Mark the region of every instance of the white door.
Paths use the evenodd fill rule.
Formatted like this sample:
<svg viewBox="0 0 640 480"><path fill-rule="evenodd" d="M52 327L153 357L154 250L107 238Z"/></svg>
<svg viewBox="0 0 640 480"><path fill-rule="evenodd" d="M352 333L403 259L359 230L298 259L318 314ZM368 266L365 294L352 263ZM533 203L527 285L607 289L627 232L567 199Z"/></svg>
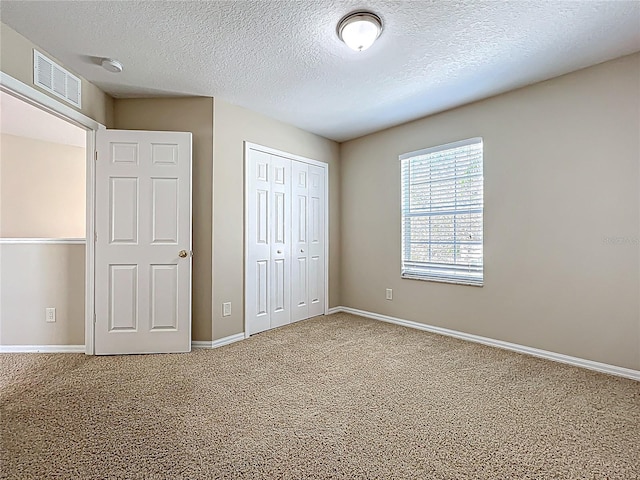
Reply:
<svg viewBox="0 0 640 480"><path fill-rule="evenodd" d="M283 153L247 148L246 179L246 240L247 254L245 268L245 315L246 331L249 335L324 313L325 299L325 240L326 230L325 193L326 171L324 167L285 157Z"/></svg>
<svg viewBox="0 0 640 480"><path fill-rule="evenodd" d="M270 229L269 236L271 240L270 265L271 276L270 293L270 328L286 325L291 322L290 297L290 263L291 256L290 252L291 212L291 160L272 155L270 159L271 185L271 196Z"/></svg>
<svg viewBox="0 0 640 480"><path fill-rule="evenodd" d="M293 236L292 249L292 308L291 321L296 321L323 314L325 302L325 230L325 214L324 210L325 186L325 168L294 161L292 165L292 196L293 200L292 209L292 232Z"/></svg>
<svg viewBox="0 0 640 480"><path fill-rule="evenodd" d="M95 354L102 354L190 352L191 331L191 133L111 130L99 130L97 134L96 189L95 300L96 307L95 330Z"/></svg>
<svg viewBox="0 0 640 480"><path fill-rule="evenodd" d="M325 230L325 214L324 210L325 198L325 170L315 165L308 165L308 199L309 203L308 220L308 254L307 258L308 268L308 318L324 314L325 298Z"/></svg>
<svg viewBox="0 0 640 480"><path fill-rule="evenodd" d="M270 155L263 152L252 151L252 157L246 173L248 182L247 209L247 230L248 256L245 270L247 278L245 294L247 298L245 313L247 333L252 334L261 332L270 328L270 319L269 314L271 298L269 292L270 279L269 268L271 248L269 235L270 229L269 207L271 191L269 168Z"/></svg>
<svg viewBox="0 0 640 480"><path fill-rule="evenodd" d="M247 171L248 181L247 235L248 253L246 269L247 279L245 296L249 299L245 313L246 317L246 327L249 334L253 334L290 323L290 267L291 165L291 160L252 149Z"/></svg>
<svg viewBox="0 0 640 480"><path fill-rule="evenodd" d="M292 314L291 321L298 321L309 317L309 284L308 280L309 270L308 213L309 209L308 174L309 167L306 163L298 162L293 162L292 167L292 233L293 237L292 248L292 267L291 302Z"/></svg>

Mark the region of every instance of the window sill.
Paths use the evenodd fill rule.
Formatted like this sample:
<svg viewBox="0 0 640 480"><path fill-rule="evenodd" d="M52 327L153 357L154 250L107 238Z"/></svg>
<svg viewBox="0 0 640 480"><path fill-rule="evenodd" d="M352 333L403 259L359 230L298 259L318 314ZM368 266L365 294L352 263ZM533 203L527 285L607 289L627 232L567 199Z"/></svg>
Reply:
<svg viewBox="0 0 640 480"><path fill-rule="evenodd" d="M479 282L470 280L466 280L462 279L458 280L446 278L428 277L415 275L401 274L401 279L426 281L451 284L467 286L480 287L484 287L484 282L483 280Z"/></svg>

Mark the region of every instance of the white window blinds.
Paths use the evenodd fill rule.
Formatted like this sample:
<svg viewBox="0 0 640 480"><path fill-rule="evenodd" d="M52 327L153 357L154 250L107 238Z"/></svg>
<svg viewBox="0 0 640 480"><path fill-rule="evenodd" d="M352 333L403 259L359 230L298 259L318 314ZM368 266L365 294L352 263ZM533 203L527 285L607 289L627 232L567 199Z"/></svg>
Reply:
<svg viewBox="0 0 640 480"><path fill-rule="evenodd" d="M401 155L402 209L402 277L475 285L483 285L483 145L481 137L471 139Z"/></svg>

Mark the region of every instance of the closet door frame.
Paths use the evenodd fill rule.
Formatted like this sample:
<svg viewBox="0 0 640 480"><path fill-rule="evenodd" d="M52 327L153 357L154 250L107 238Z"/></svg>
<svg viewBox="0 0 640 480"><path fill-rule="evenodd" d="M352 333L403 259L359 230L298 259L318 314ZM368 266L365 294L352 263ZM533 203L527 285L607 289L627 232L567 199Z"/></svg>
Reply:
<svg viewBox="0 0 640 480"><path fill-rule="evenodd" d="M249 255L248 228L249 217L248 213L249 203L249 173L250 150L256 150L268 154L273 155L319 167L324 169L325 182L324 183L324 228L324 309L323 314L326 314L329 308L329 289L328 285L329 281L329 167L328 163L322 162L250 142L244 141L244 232L243 236L244 242L244 271L243 294L243 318L245 337L249 337L246 321L247 317L247 301L246 297L247 287L247 281L249 277L248 269L249 265L248 259Z"/></svg>

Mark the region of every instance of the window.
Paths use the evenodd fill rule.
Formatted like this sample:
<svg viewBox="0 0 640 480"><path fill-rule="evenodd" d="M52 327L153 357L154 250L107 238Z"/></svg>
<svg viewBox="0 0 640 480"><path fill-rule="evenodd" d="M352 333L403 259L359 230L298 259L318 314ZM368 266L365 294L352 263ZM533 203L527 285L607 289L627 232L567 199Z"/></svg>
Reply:
<svg viewBox="0 0 640 480"><path fill-rule="evenodd" d="M483 282L483 145L481 137L471 139L401 155L402 209L402 277L481 286Z"/></svg>

